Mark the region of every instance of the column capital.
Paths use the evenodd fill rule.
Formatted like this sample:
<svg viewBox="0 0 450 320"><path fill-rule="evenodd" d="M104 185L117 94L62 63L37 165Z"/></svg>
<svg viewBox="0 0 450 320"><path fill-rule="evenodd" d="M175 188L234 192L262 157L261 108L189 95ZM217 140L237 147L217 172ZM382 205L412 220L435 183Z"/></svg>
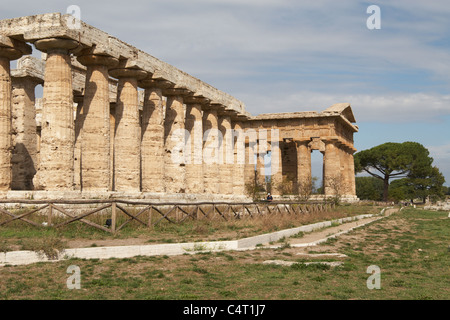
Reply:
<svg viewBox="0 0 450 320"><path fill-rule="evenodd" d="M97 65L104 66L108 67L110 69L118 65L119 64L119 60L113 57L105 55L93 54L85 54L77 57L78 63L79 61L82 65L89 66L93 66Z"/></svg>
<svg viewBox="0 0 450 320"><path fill-rule="evenodd" d="M189 95L184 98L184 102L187 104L195 104L202 105L202 106L210 102L210 100L204 97L202 97L191 95Z"/></svg>
<svg viewBox="0 0 450 320"><path fill-rule="evenodd" d="M6 36L0 35L0 57L8 58L10 60L18 60L21 56L31 54L32 50L31 46L22 41L16 40Z"/></svg>
<svg viewBox="0 0 450 320"><path fill-rule="evenodd" d="M227 117L234 118L237 113L237 111L230 109L226 107L223 107L218 109L218 115L223 117Z"/></svg>
<svg viewBox="0 0 450 320"><path fill-rule="evenodd" d="M117 78L133 78L138 80L142 80L146 78L149 74L145 71L140 69L128 68L115 68L110 70L109 69L109 73L112 77Z"/></svg>
<svg viewBox="0 0 450 320"><path fill-rule="evenodd" d="M45 39L41 39L34 42L35 47L39 50L46 53L57 50L62 50L66 52L69 52L78 48L80 44L76 41L71 39L59 38L47 38Z"/></svg>
<svg viewBox="0 0 450 320"><path fill-rule="evenodd" d="M151 88L164 89L173 88L175 85L171 82L167 80L165 80L153 79L148 77L146 78L141 80L140 79L138 83L139 87L144 88Z"/></svg>
<svg viewBox="0 0 450 320"><path fill-rule="evenodd" d="M335 144L339 142L339 137L335 136L328 136L324 137L321 137L321 140L325 143L327 144L331 143Z"/></svg>
<svg viewBox="0 0 450 320"><path fill-rule="evenodd" d="M302 146L300 145L305 145L309 147L309 143L310 144L312 140L311 138L305 138L307 137L303 138L295 139L294 142L296 143L297 147Z"/></svg>
<svg viewBox="0 0 450 320"><path fill-rule="evenodd" d="M203 107L204 110L209 111L214 111L218 112L219 110L222 106L223 105L212 103L211 102L206 104Z"/></svg>
<svg viewBox="0 0 450 320"><path fill-rule="evenodd" d="M33 83L35 86L39 84L43 84L44 80L41 78L25 73L18 71L20 72L14 72L17 70L12 70L11 75L12 80L15 86L22 84Z"/></svg>
<svg viewBox="0 0 450 320"><path fill-rule="evenodd" d="M184 97L189 95L193 93L187 89L183 88L179 88L173 87L175 88L169 88L165 89L164 88L162 92L164 96L180 96Z"/></svg>

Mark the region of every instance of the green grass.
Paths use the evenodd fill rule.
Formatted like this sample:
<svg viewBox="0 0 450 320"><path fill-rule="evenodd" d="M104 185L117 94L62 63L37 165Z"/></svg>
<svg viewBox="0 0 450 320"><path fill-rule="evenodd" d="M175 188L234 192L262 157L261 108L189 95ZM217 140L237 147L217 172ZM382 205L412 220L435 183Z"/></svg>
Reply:
<svg viewBox="0 0 450 320"><path fill-rule="evenodd" d="M126 259L90 260L75 259L54 263L40 263L35 265L0 268L0 299L152 299L156 300L171 299L267 299L324 299L413 299L417 300L434 299L450 299L450 253L448 247L450 243L450 220L445 213L408 209L341 236L330 243L323 244L329 252L340 252L348 255L342 266L334 268L323 265L295 265L288 267L261 264L265 260L278 259L299 261L295 247L282 250L262 249L246 252L206 252L194 255L146 257L138 257ZM81 270L81 290L68 290L65 282L69 276L66 272L69 265L78 265ZM381 289L368 290L366 283L369 276L366 271L371 264L381 268Z"/></svg>

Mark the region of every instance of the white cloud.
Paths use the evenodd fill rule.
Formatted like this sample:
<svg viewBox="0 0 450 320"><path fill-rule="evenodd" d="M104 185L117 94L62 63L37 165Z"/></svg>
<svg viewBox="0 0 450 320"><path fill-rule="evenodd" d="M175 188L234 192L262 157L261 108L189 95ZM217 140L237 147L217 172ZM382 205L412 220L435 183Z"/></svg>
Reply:
<svg viewBox="0 0 450 320"><path fill-rule="evenodd" d="M264 91L264 95L245 96L245 100L248 111L255 114L266 113L271 113L281 109L285 112L306 111L322 111L334 104L346 102L351 104L357 122L369 121L376 122L397 122L434 121L445 115L450 115L450 95L446 95L422 93L392 93L384 95L376 94L333 94L320 92L302 91L298 91L297 93L283 94L276 90L271 91Z"/></svg>
<svg viewBox="0 0 450 320"><path fill-rule="evenodd" d="M450 143L438 146L429 146L426 148L430 151L430 155L434 160L433 164L439 168L439 169L443 174L446 179L446 181L445 185L450 186Z"/></svg>

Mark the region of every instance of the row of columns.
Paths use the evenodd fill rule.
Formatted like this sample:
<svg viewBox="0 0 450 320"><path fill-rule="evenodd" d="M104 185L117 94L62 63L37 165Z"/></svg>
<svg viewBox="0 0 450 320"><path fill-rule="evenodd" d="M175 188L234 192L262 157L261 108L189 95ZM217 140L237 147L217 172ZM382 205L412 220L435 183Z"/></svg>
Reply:
<svg viewBox="0 0 450 320"><path fill-rule="evenodd" d="M321 139L319 148L313 144L311 138L307 138L300 140L296 140L295 143L297 158L297 174L296 179L298 188L303 183L308 184L312 184L311 158L311 154L314 149L320 150L323 154L323 183L325 195L348 195L352 196L356 195L355 182L355 172L353 155L354 149L341 142L337 139ZM272 144L271 164L273 187L278 185L282 180L282 151L278 144ZM258 166L262 168L262 164ZM262 169L258 171L262 173Z"/></svg>
<svg viewBox="0 0 450 320"><path fill-rule="evenodd" d="M74 100L72 82L71 50L78 48L78 43L74 40L53 38L38 40L34 44L37 49L47 54L44 82L42 120L39 159L33 159L33 163L39 163L39 168L33 180L34 186L21 185L21 189L33 187L38 190L74 190L74 163L75 139L80 150L80 184L85 191L109 191L185 193L244 194L243 167L227 164L219 165L220 159L231 155L219 155L218 136L204 139L204 131L210 128L213 136L221 129L223 136L228 137L232 128L231 116L217 113L220 108L209 105L206 100L196 99L182 90L168 88L163 81L148 80L150 75L143 70L124 68L119 60L105 55L92 54L88 49L78 53L77 60L87 68L84 96L76 101L79 105L75 122L73 111ZM0 140L1 174L0 189L8 191L11 187L11 83L10 60L17 59L23 54L0 49L0 55ZM109 76L119 79L113 129L110 122ZM145 88L142 118L139 111L138 88ZM190 144L189 155L178 145L187 138ZM202 159L206 147L213 159ZM163 114L163 94L168 99ZM173 161L190 156L188 161ZM32 94L37 83L32 83ZM233 175L243 175L233 180ZM223 143L230 143L228 138Z"/></svg>
<svg viewBox="0 0 450 320"><path fill-rule="evenodd" d="M164 81L149 79L149 74L143 70L125 68L118 59L105 55L93 54L88 50L81 52L76 59L87 68L85 89L76 123L73 116L73 105L74 101L72 83L71 51L80 45L71 39L41 39L34 43L37 49L47 53L44 81L43 109L40 145L40 159L36 160L36 141L28 141L31 162L39 162L39 169L34 180L34 188L45 190L74 190L74 163L75 131L78 135L81 160L81 184L84 191L114 191L208 194L232 194L243 195L245 191L245 181L253 178L255 169L251 149L258 150L268 141L255 142L259 147L247 142L244 156L233 142L232 128L239 133L243 128L239 121L233 121L230 115L203 99L197 99L184 90L170 88ZM11 186L11 82L10 61L18 58L24 53L17 49L0 47L0 190L9 190ZM324 140L324 177L325 195L334 194L333 181L340 181L343 194L355 194L354 179L353 151L335 140ZM311 180L311 139L296 141L297 155L297 182ZM271 161L273 182L278 184L282 179L282 153L278 144L271 144L272 157ZM118 92L114 124L110 122L109 75L118 79ZM145 89L142 118L139 111L138 87ZM264 177L264 151L257 155L257 168ZM22 89L30 95L38 81L29 79L30 86ZM167 97L164 114L163 96ZM219 131L223 138L219 140ZM239 162L246 157L247 161Z"/></svg>

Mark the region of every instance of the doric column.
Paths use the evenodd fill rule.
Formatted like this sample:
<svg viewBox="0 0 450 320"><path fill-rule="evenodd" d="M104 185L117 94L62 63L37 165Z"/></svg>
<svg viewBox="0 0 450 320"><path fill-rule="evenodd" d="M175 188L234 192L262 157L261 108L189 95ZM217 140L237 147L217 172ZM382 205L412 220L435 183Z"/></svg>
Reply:
<svg viewBox="0 0 450 320"><path fill-rule="evenodd" d="M348 184L349 182L348 193L349 195L356 196L355 174L354 159L353 155L356 150L353 148L349 148L348 152L347 153L347 158Z"/></svg>
<svg viewBox="0 0 450 320"><path fill-rule="evenodd" d="M13 139L12 162L12 180L11 189L16 190L33 190L33 179L38 167L37 146L36 116L35 101L35 87L39 84L43 83L42 79L26 76L19 75L13 76L12 83L13 87L12 94L12 126L14 134Z"/></svg>
<svg viewBox="0 0 450 320"><path fill-rule="evenodd" d="M113 187L115 191L136 192L140 192L140 155L141 137L139 113L138 86L138 80L145 78L147 74L146 72L138 69L119 68L110 70L110 75L118 79L118 92L115 116L114 156L114 176Z"/></svg>
<svg viewBox="0 0 450 320"><path fill-rule="evenodd" d="M344 145L340 145L337 150L338 150L339 160L340 164L341 184L341 193L344 195L348 195L350 192L350 184L348 172L348 160L346 148Z"/></svg>
<svg viewBox="0 0 450 320"><path fill-rule="evenodd" d="M185 162L185 114L183 96L184 94L182 90L164 90L163 93L167 98L165 121L164 125L165 129L164 165L165 167L164 171L165 175L164 177L165 189L167 193L185 193L185 183L186 179Z"/></svg>
<svg viewBox="0 0 450 320"><path fill-rule="evenodd" d="M219 173L219 143L220 133L218 129L218 117L216 109L209 107L209 109L203 111L203 128L204 132L203 141L204 141L203 148L203 163L204 183L205 193L210 194L220 194Z"/></svg>
<svg viewBox="0 0 450 320"><path fill-rule="evenodd" d="M163 98L162 91L163 83L150 80L144 80L139 82L139 85L145 89L142 115L141 150L141 183L143 192L153 192L162 193L165 191L164 180L164 172L165 168L164 163L164 121Z"/></svg>
<svg viewBox="0 0 450 320"><path fill-rule="evenodd" d="M311 150L309 146L311 139L300 140L296 141L297 147L297 184L301 195L307 193L307 188L311 188L312 192L312 187L311 164Z"/></svg>
<svg viewBox="0 0 450 320"><path fill-rule="evenodd" d="M12 103L11 99L12 93L10 61L18 59L24 54L28 54L31 53L31 48L25 44L0 35L0 190L5 191L9 190L11 185L11 179L12 175L11 170L11 147L12 143L11 130L11 107Z"/></svg>
<svg viewBox="0 0 450 320"><path fill-rule="evenodd" d="M74 133L75 137L74 150L74 189L82 191L82 171L81 167L82 161L82 151L81 134L83 126L84 119L83 108L83 102L84 96L80 96L74 95L74 102L76 103L75 122L75 126Z"/></svg>
<svg viewBox="0 0 450 320"><path fill-rule="evenodd" d="M233 122L234 127L233 138L235 142L234 147L233 184L233 193L236 195L245 195L245 137L243 127L241 122Z"/></svg>
<svg viewBox="0 0 450 320"><path fill-rule="evenodd" d="M256 176L258 184L259 185L264 187L265 185L265 160L266 152L258 152L256 162L257 160L256 167ZM258 143L258 151L262 143L266 143L266 141L264 140L259 140Z"/></svg>
<svg viewBox="0 0 450 320"><path fill-rule="evenodd" d="M272 194L276 195L280 195L280 189L282 181L282 154L280 146L280 140L279 135L277 129L271 129L271 143L270 147L271 151L270 158L270 162L271 184L271 190Z"/></svg>
<svg viewBox="0 0 450 320"><path fill-rule="evenodd" d="M331 195L336 195L336 192L340 191L341 186L340 185L341 178L340 171L340 160L336 144L337 140L333 139L329 139L324 141L325 142L324 165L324 191L326 196Z"/></svg>
<svg viewBox="0 0 450 320"><path fill-rule="evenodd" d="M220 157L219 161L220 163L219 167L220 173L220 193L227 195L233 194L233 169L234 163L233 159L234 153L232 139L233 137L231 127L231 117L226 114L221 114L219 121L219 129L221 133L221 144L219 147L220 152L219 157Z"/></svg>
<svg viewBox="0 0 450 320"><path fill-rule="evenodd" d="M245 182L246 188L251 186L253 187L255 183L256 173L256 166L258 147L257 140L257 136L253 137L252 135L245 135L244 139L245 147L245 163L244 167L245 175Z"/></svg>
<svg viewBox="0 0 450 320"><path fill-rule="evenodd" d="M38 40L34 43L37 49L47 53L46 65L44 79L42 122L40 160L40 164L37 181L39 189L50 190L72 190L74 183L74 124L72 75L70 51L78 47L78 42L67 39L62 39L53 38L49 39Z"/></svg>
<svg viewBox="0 0 450 320"><path fill-rule="evenodd" d="M185 126L187 138L186 141L186 192L192 194L200 194L204 193L203 160L203 131L202 108L202 104L198 101L190 97L187 104L186 111L186 119Z"/></svg>
<svg viewBox="0 0 450 320"><path fill-rule="evenodd" d="M111 190L110 181L111 168L110 167L110 121L109 117L110 113L109 78L108 69L118 64L118 59L107 56L88 54L78 56L78 61L87 67L84 98L83 103L83 120L81 146L82 153L81 172L82 179L81 184L83 190L94 191L107 191Z"/></svg>

